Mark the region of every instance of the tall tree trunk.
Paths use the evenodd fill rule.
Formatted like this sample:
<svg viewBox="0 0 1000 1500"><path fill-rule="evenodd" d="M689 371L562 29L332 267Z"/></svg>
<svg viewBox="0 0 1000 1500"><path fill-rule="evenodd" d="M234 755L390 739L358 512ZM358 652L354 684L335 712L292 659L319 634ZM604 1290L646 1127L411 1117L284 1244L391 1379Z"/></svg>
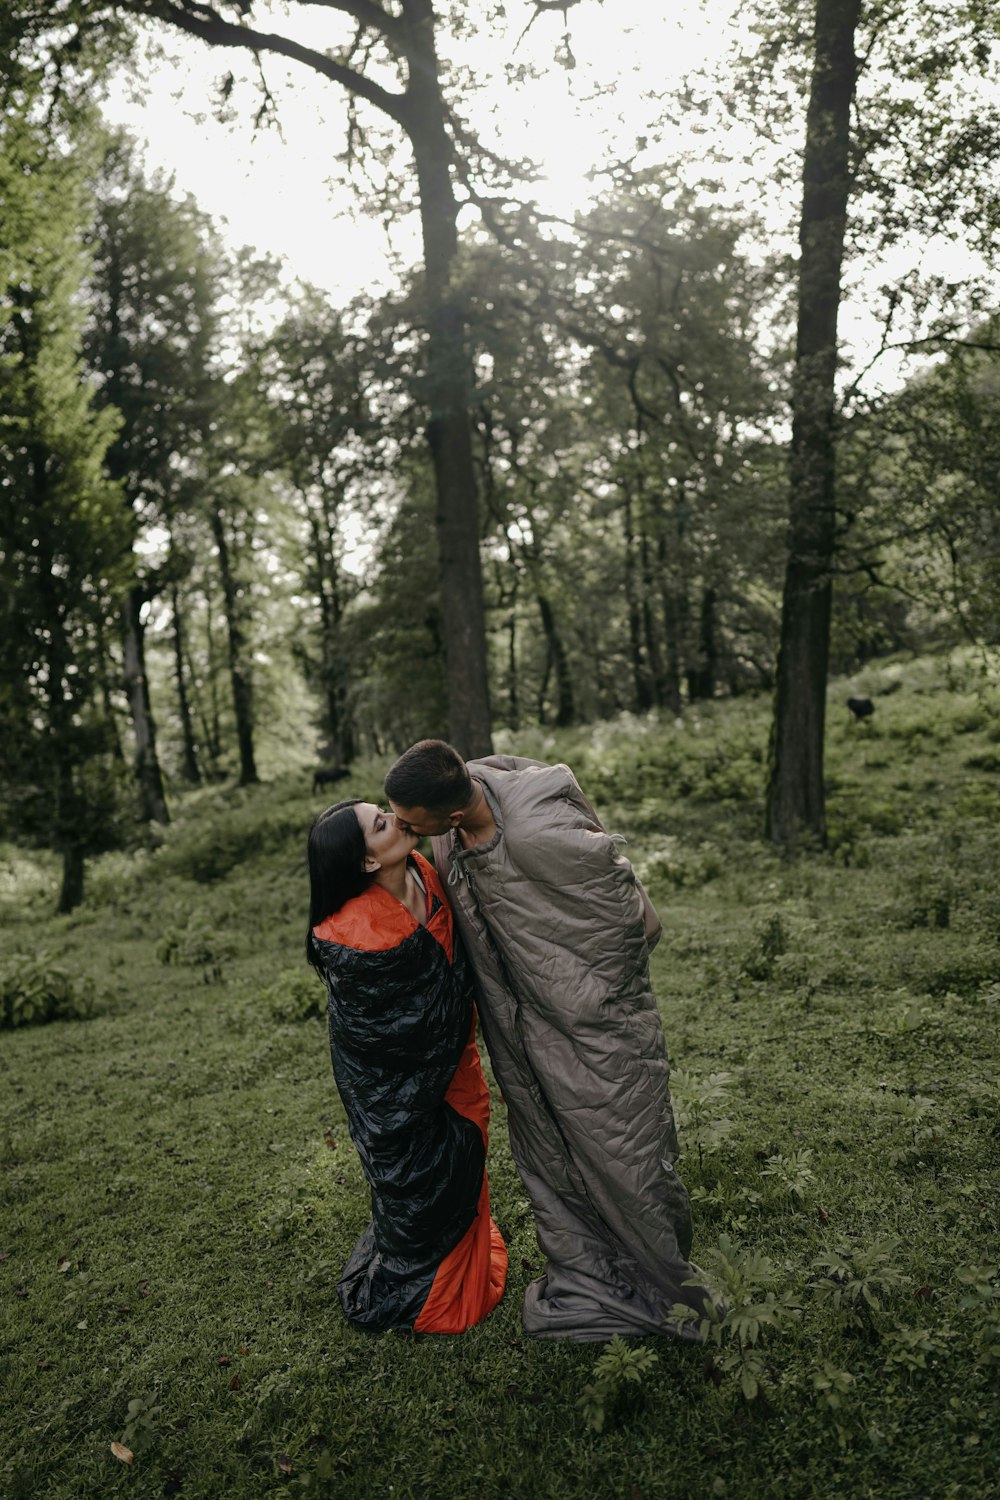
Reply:
<svg viewBox="0 0 1000 1500"><path fill-rule="evenodd" d="M516 609L512 607L507 621L508 635L508 720L510 729L517 730L520 726L519 683L516 644Z"/></svg>
<svg viewBox="0 0 1000 1500"><path fill-rule="evenodd" d="M572 678L566 653L550 602L546 596L540 592L536 595L541 616L543 628L549 647L549 661L554 667L556 676L557 698L556 723L558 727L567 727L575 721L575 708Z"/></svg>
<svg viewBox="0 0 1000 1500"><path fill-rule="evenodd" d="M123 656L123 677L133 725L135 744L135 771L140 797L140 815L145 822L153 821L166 825L169 820L156 746L156 734L149 696L144 653L144 627L140 613L146 601L145 589L136 582L130 586L122 608Z"/></svg>
<svg viewBox="0 0 1000 1500"><path fill-rule="evenodd" d="M457 207L450 172L452 150L446 129L434 35L434 14L432 0L403 0L403 14L408 24L408 128L418 177L426 288L429 420L427 430L435 474L439 557L450 737L466 758L488 754L492 750L484 608L476 482L472 451L469 403L471 374L466 342L464 298L454 283L454 268L457 250Z"/></svg>
<svg viewBox="0 0 1000 1500"><path fill-rule="evenodd" d="M627 611L630 655L637 710L643 713L652 707L653 697L649 675L643 655L641 615L636 580L635 539L631 489L626 481L621 485L624 502L622 512L624 540L624 587Z"/></svg>
<svg viewBox="0 0 1000 1500"><path fill-rule="evenodd" d="M229 668L240 761L239 785L255 784L259 781L254 756L252 686L246 662L246 647L222 514L219 505L209 506L209 520L217 550L227 628Z"/></svg>
<svg viewBox="0 0 1000 1500"><path fill-rule="evenodd" d="M201 781L185 674L183 627L178 588L175 582L171 587L171 604L174 629L175 678L182 730L183 750L183 772L185 779L193 785L200 785Z"/></svg>
<svg viewBox="0 0 1000 1500"><path fill-rule="evenodd" d="M784 586L766 814L766 836L789 849L804 835L825 843L826 830L823 779L823 746L832 595L831 572L835 540L835 385L838 316L847 207L851 184L850 153L850 111L858 73L854 42L861 0L816 0L815 54L808 111L803 172L796 360L793 387L788 556Z"/></svg>
<svg viewBox="0 0 1000 1500"><path fill-rule="evenodd" d="M652 689L652 705L659 708L666 700L664 666L657 621L653 607L655 592L650 542L644 517L640 525L639 538L639 552L641 571L641 612L642 630Z"/></svg>
<svg viewBox="0 0 1000 1500"><path fill-rule="evenodd" d="M657 566L660 584L660 597L663 610L665 637L665 662L662 672L660 700L676 717L682 713L681 678L681 639L684 611L673 584L669 563L666 537L662 527L662 516L657 545Z"/></svg>
<svg viewBox="0 0 1000 1500"><path fill-rule="evenodd" d="M83 853L76 844L63 847L63 869L59 899L57 908L58 914L67 914L83 902L85 863Z"/></svg>
<svg viewBox="0 0 1000 1500"><path fill-rule="evenodd" d="M118 727L117 717L111 693L111 687L108 669L109 653L103 624L99 612L95 624L95 629L98 652L97 676L100 689L103 714L108 727L108 733L113 759L120 764L124 762L125 758Z"/></svg>
<svg viewBox="0 0 1000 1500"><path fill-rule="evenodd" d="M702 592L699 620L699 640L697 661L688 673L689 695L692 701L714 698L717 675L716 609L717 595L713 587L705 587Z"/></svg>

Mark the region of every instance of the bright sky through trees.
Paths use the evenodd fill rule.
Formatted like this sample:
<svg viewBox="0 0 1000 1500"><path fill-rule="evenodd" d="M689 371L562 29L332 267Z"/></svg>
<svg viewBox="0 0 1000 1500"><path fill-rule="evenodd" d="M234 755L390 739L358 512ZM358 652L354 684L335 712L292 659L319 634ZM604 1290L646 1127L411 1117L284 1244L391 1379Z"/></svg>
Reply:
<svg viewBox="0 0 1000 1500"><path fill-rule="evenodd" d="M713 98L728 86L727 56L733 48L756 44L745 21L734 20L739 0L681 0L667 8L636 0L576 5L567 12L568 32L560 10L534 15L529 0L508 0L506 20L452 43L442 25L438 45L463 80L451 95L484 143L512 158L530 156L545 175L522 190L551 214L570 216L602 185L587 174L617 159L649 164L687 158L686 176L713 180L718 203L754 212L780 247L794 254L799 185L794 171L779 189L772 174L777 158L800 144L797 136L777 146L731 120ZM305 68L274 57L264 59L264 76L275 99L280 129L252 127L260 100L252 58L235 49L209 49L190 38L159 30L164 56L143 65L137 80L117 79L110 87L107 116L148 142L147 163L175 174L178 189L190 191L217 218L231 241L285 257L291 273L324 288L341 304L362 289L378 294L394 282L393 256L408 264L421 258L416 214L396 218L387 226L365 210L341 160L347 129L346 95ZM872 289L919 266L960 284L970 273L969 253L961 243L923 244L903 237L881 268L849 268L839 334L853 368L867 365L880 339ZM351 34L348 19L332 9L273 4L275 29L320 49L337 45ZM705 74L698 92L712 101L709 115L679 104L668 92L700 68ZM868 382L895 386L909 363L901 356L881 359ZM220 124L213 111L220 80L230 69L236 79ZM489 13L487 0L469 0L469 13ZM403 176L409 165L400 146L394 157ZM368 112L377 132L385 122Z"/></svg>
<svg viewBox="0 0 1000 1500"><path fill-rule="evenodd" d="M234 51L210 51L192 39L171 35L164 40L169 59L150 64L147 83L115 82L106 108L109 117L148 141L148 163L176 174L178 188L192 191L206 208L227 220L230 239L285 256L296 273L345 297L363 288L374 290L392 280L385 230L363 212L335 158L345 148L346 112L344 92L280 58L265 60L266 79L277 100L280 129L252 130L254 69L250 59ZM697 157L701 148L691 120L665 118L655 96L714 53L721 57L732 36L725 24L736 0L713 0L711 17L693 0L661 12L640 0L612 6L583 5L571 10L569 40L576 66L565 66L562 12L545 13L524 33L532 12L525 0L512 0L505 33L485 32L462 42L460 61L480 86L476 95L463 94L462 107L485 141L515 158L529 156L542 168L544 179L528 189L549 212L568 216L596 190L585 174L610 158L635 154L637 137L648 141L644 159L653 161L685 149ZM340 39L342 15L296 8L281 20L281 31L315 47L328 47ZM224 125L216 122L210 109L218 80L231 69L237 78ZM391 244L408 261L420 255L416 223L395 226ZM508 83L505 70L522 66L540 70L542 75L519 84Z"/></svg>

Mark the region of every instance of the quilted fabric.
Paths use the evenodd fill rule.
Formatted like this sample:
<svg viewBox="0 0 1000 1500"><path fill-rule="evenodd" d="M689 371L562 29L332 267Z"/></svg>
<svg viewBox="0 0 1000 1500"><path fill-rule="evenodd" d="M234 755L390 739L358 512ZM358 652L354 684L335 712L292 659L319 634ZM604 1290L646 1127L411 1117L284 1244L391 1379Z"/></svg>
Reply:
<svg viewBox="0 0 1000 1500"><path fill-rule="evenodd" d="M691 1218L687 1193L674 1167L678 1146L669 1092L669 1070L663 1030L648 974L649 906L630 866L597 818L568 767L496 755L468 763L492 807L498 833L488 843L464 850L455 832L434 840L435 858L477 977L481 1025L507 1108L512 1151L533 1208L545 1272L527 1288L524 1325L534 1335L582 1340L605 1339L616 1333L678 1332L669 1319L674 1301L704 1307L705 1295L690 1260Z"/></svg>

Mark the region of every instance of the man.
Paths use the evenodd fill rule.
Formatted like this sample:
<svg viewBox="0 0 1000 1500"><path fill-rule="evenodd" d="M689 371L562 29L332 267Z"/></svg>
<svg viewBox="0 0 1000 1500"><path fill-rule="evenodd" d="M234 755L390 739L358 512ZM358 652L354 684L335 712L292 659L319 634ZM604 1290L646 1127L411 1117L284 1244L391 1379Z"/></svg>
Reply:
<svg viewBox="0 0 1000 1500"><path fill-rule="evenodd" d="M689 1260L691 1224L688 1196L673 1166L678 1147L670 1102L665 1038L648 977L648 952L660 933L660 924L629 864L601 825L568 767L498 755L466 763L450 745L427 739L411 747L391 768L384 787L400 828L433 838L434 855L477 978L484 1036L507 1107L512 1152L534 1211L538 1241L548 1264L525 1294L524 1327L533 1336L603 1341L615 1335L667 1332L695 1338L697 1324L670 1325L673 1302L704 1310L708 1293L686 1283L699 1275Z"/></svg>

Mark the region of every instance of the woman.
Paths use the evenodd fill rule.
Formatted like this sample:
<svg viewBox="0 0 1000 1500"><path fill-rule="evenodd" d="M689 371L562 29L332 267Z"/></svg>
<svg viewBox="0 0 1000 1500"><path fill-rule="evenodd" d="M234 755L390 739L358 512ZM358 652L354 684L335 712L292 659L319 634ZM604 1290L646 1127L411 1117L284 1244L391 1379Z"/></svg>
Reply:
<svg viewBox="0 0 1000 1500"><path fill-rule="evenodd" d="M372 1221L354 1247L337 1289L349 1320L371 1331L392 1328L441 1333L463 1332L491 1312L503 1293L507 1264L506 1246L491 1219L485 1162L490 1101L476 1046L471 972L453 929L451 912L435 869L415 851L416 836L398 831L394 819L372 804L355 800L338 803L319 815L308 836L311 900L305 955L326 981L333 1070L371 1193Z"/></svg>

